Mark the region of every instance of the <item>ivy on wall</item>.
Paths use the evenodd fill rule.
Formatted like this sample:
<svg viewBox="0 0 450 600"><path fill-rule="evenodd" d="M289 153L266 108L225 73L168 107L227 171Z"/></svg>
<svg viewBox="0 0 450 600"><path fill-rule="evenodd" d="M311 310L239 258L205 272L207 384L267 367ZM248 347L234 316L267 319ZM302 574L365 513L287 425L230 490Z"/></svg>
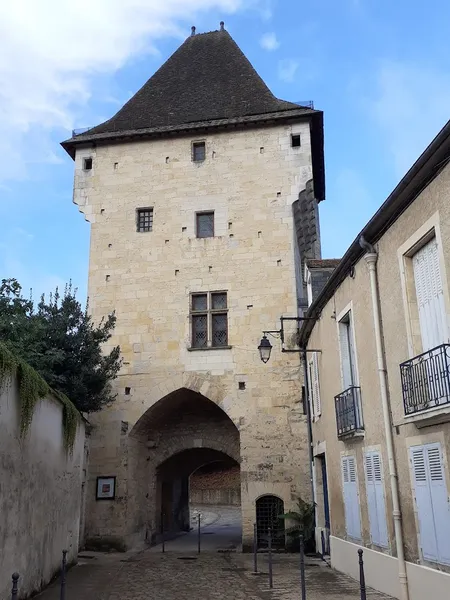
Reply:
<svg viewBox="0 0 450 600"><path fill-rule="evenodd" d="M63 415L62 422L64 445L66 452L72 454L80 415L70 400L63 393L52 390L41 376L30 366L7 349L4 344L0 343L0 389L9 379L17 378L20 404L20 434L22 438L26 436L32 421L35 407L39 400L48 396L52 396L58 399L63 405Z"/></svg>

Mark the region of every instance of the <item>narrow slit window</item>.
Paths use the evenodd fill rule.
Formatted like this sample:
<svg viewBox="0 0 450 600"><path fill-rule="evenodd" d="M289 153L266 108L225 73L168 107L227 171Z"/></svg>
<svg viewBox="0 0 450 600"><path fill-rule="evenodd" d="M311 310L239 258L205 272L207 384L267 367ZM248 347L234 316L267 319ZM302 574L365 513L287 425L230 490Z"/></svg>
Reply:
<svg viewBox="0 0 450 600"><path fill-rule="evenodd" d="M192 145L192 160L195 162L200 162L205 160L206 154L206 144L203 140L203 142L193 142Z"/></svg>
<svg viewBox="0 0 450 600"><path fill-rule="evenodd" d="M83 158L83 169L86 170L92 170L93 164L93 157Z"/></svg>
<svg viewBox="0 0 450 600"><path fill-rule="evenodd" d="M152 231L153 225L153 208L141 208L137 210L137 232L148 232Z"/></svg>
<svg viewBox="0 0 450 600"><path fill-rule="evenodd" d="M301 145L301 141L300 134L294 134L292 135L291 136L291 146L295 148L296 147L300 147Z"/></svg>
<svg viewBox="0 0 450 600"><path fill-rule="evenodd" d="M209 212L196 213L196 233L198 238L214 237L214 212Z"/></svg>

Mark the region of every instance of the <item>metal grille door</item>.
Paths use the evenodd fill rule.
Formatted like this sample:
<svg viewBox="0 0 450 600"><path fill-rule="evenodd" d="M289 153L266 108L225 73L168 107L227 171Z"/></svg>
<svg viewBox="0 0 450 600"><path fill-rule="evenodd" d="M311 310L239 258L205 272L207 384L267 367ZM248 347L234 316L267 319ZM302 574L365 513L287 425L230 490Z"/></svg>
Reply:
<svg viewBox="0 0 450 600"><path fill-rule="evenodd" d="M269 528L271 528L272 534L272 548L285 548L285 530L284 521L278 517L284 513L284 504L282 500L276 496L271 495L267 495L260 498L256 502L257 544L259 548L268 548L268 538Z"/></svg>

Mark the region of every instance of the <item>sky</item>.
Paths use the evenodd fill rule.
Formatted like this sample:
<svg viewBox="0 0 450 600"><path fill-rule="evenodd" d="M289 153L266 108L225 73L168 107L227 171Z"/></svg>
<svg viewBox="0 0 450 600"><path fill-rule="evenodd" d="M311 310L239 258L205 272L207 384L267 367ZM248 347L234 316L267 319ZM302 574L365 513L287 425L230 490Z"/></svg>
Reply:
<svg viewBox="0 0 450 600"><path fill-rule="evenodd" d="M221 21L277 97L295 102L313 100L316 108L324 111L326 180L326 199L320 206L323 257L340 257L367 221L450 117L450 3L446 0L434 0L426 6L419 0L178 0L17 0L0 5L0 159L0 278L14 277L36 297L71 279L82 297L86 295L89 245L89 225L72 202L73 163L59 143L71 136L71 129L96 125L113 115L189 35L192 24L201 32L217 29Z"/></svg>

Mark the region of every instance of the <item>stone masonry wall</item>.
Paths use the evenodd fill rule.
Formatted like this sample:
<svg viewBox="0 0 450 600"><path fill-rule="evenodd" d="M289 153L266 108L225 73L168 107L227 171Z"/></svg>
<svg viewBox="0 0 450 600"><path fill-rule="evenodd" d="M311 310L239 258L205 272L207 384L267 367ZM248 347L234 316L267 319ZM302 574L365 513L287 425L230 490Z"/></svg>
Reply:
<svg viewBox="0 0 450 600"><path fill-rule="evenodd" d="M240 470L238 465L231 467L220 465L220 463L215 463L212 465L208 465L205 470L200 469L190 476L189 483L190 504L233 505L240 506Z"/></svg>
<svg viewBox="0 0 450 600"><path fill-rule="evenodd" d="M89 285L90 309L96 320L115 309L118 323L110 344L120 344L125 363L116 382L117 400L94 418L91 479L88 495L89 527L99 535L112 529L131 544L142 537L149 522L149 503L135 473L146 477L146 463L158 466L146 452L146 440L130 440L129 432L147 410L181 387L198 392L219 406L239 429L241 454L241 482L244 541L251 536L256 498L265 493L278 494L288 508L294 505L296 496L310 497L306 423L301 407L301 369L298 355L281 353L276 339L270 363L263 365L256 350L263 330L279 328L279 317L297 315L293 214L292 205L312 176L309 124L299 123L250 130L208 134L200 137L206 141L206 160L200 164L191 161L191 137L127 143L78 150L76 155L74 200L91 224L91 247ZM190 351L190 296L191 292L227 291L229 349ZM115 502L101 505L93 500L95 476L104 473L117 475L118 496ZM214 209L215 237L198 239L195 234L195 212ZM153 232L136 233L136 208L153 206ZM291 148L290 133L301 133L301 148ZM93 170L83 172L82 163L85 156L93 156Z"/></svg>

